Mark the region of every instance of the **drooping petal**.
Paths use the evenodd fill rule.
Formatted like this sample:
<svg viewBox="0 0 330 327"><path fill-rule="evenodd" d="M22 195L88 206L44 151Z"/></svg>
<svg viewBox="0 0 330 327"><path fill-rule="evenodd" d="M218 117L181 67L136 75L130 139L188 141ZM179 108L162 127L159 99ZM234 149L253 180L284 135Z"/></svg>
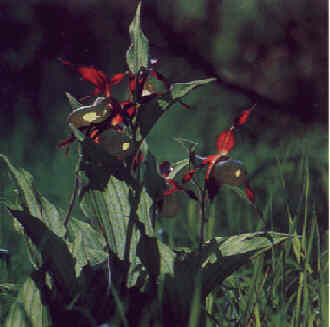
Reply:
<svg viewBox="0 0 330 327"><path fill-rule="evenodd" d="M245 192L247 196L253 204L254 202L255 204L255 195L254 193L249 186L248 183L246 183L245 188Z"/></svg>
<svg viewBox="0 0 330 327"><path fill-rule="evenodd" d="M184 174L183 179L182 177L182 182L183 184L188 182L189 181L190 181L193 176L199 169L192 169L190 170Z"/></svg>
<svg viewBox="0 0 330 327"><path fill-rule="evenodd" d="M233 128L230 129L223 132L218 135L216 144L217 146L218 153L222 155L227 155L235 145L235 140L234 135Z"/></svg>
<svg viewBox="0 0 330 327"><path fill-rule="evenodd" d="M116 126L122 123L124 120L122 116L123 115L117 114L115 114L113 118L111 120L111 126Z"/></svg>
<svg viewBox="0 0 330 327"><path fill-rule="evenodd" d="M167 178L166 183L172 187L168 190L164 192L163 191L163 195L167 196L167 195L171 194L177 190L184 190L182 186L178 184L172 179L168 179Z"/></svg>
<svg viewBox="0 0 330 327"><path fill-rule="evenodd" d="M172 167L170 162L168 161L164 161L159 164L159 171L162 176L162 177L167 178L169 175L172 170L173 172L173 167ZM170 185L173 181L174 180L168 180Z"/></svg>
<svg viewBox="0 0 330 327"><path fill-rule="evenodd" d="M206 186L210 200L211 201L213 201L214 198L217 194L221 185L218 183L217 182L213 176L206 181Z"/></svg>
<svg viewBox="0 0 330 327"><path fill-rule="evenodd" d="M233 125L235 128L240 126L246 123L246 122L250 115L252 111L253 110L255 109L255 105L253 105L250 109L244 110L239 116L235 118Z"/></svg>
<svg viewBox="0 0 330 327"><path fill-rule="evenodd" d="M78 66L74 65L70 62L65 60L61 60L62 64L68 65L80 73L83 79L88 81L97 87L93 90L93 95L98 95L103 92L107 95L105 96L110 96L110 81L106 74L102 71L90 66Z"/></svg>
<svg viewBox="0 0 330 327"><path fill-rule="evenodd" d="M112 77L110 81L110 85L115 85L119 84L126 75L126 73L119 73L117 74L116 74Z"/></svg>
<svg viewBox="0 0 330 327"><path fill-rule="evenodd" d="M74 142L75 138L76 139L74 135L72 133L71 137L68 138L64 140L57 145L56 149L60 149L70 144L70 143Z"/></svg>

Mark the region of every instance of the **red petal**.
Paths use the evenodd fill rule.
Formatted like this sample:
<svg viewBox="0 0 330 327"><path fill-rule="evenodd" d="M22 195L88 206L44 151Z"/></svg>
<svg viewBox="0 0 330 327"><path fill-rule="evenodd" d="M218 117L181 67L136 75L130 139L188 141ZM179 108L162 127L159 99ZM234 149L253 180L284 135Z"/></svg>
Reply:
<svg viewBox="0 0 330 327"><path fill-rule="evenodd" d="M235 144L235 140L234 136L233 129L230 129L223 132L218 135L216 145L217 143L217 149L219 154L223 155L227 155L234 146Z"/></svg>
<svg viewBox="0 0 330 327"><path fill-rule="evenodd" d="M159 170L161 174L164 178L167 178L172 170L174 169L171 167L171 163L168 161L164 161L159 164ZM170 185L172 182L173 184L173 180L169 180Z"/></svg>
<svg viewBox="0 0 330 327"><path fill-rule="evenodd" d="M110 85L115 85L121 82L122 80L126 75L125 73L118 73L120 74L116 74L111 78Z"/></svg>
<svg viewBox="0 0 330 327"><path fill-rule="evenodd" d="M171 188L163 193L163 195L167 195L171 194L177 190L184 190L182 186L177 184L174 180L170 179L169 178L166 182L171 186Z"/></svg>
<svg viewBox="0 0 330 327"><path fill-rule="evenodd" d="M184 190L187 195L191 198L197 201L198 201L198 199L194 192L191 190Z"/></svg>
<svg viewBox="0 0 330 327"><path fill-rule="evenodd" d="M248 184L246 184L245 188L245 192L247 196L253 204L254 202L255 204L255 195L254 193L250 188Z"/></svg>
<svg viewBox="0 0 330 327"><path fill-rule="evenodd" d="M210 178L209 180L208 178L206 185L208 192L209 197L211 201L212 201L218 192L220 187L220 185L216 182L215 178Z"/></svg>
<svg viewBox="0 0 330 327"><path fill-rule="evenodd" d="M135 74L131 73L129 75L129 88L131 93L134 94L134 93L136 89L136 78Z"/></svg>
<svg viewBox="0 0 330 327"><path fill-rule="evenodd" d="M233 126L236 127L238 127L246 123L246 122L250 115L252 111L255 107L255 105L253 105L250 109L244 110L239 116L235 118Z"/></svg>
<svg viewBox="0 0 330 327"><path fill-rule="evenodd" d="M117 126L117 125L122 123L123 122L123 118L120 114L116 114L111 120L111 125L113 126Z"/></svg>
<svg viewBox="0 0 330 327"><path fill-rule="evenodd" d="M197 169L192 169L190 170L184 174L183 178L182 179L182 183L186 183L186 182L190 181L190 180L194 174L199 170Z"/></svg>
<svg viewBox="0 0 330 327"><path fill-rule="evenodd" d="M58 144L56 148L57 149L61 149L61 148L66 146L74 141L75 139L74 135L70 136L72 137L66 139Z"/></svg>
<svg viewBox="0 0 330 327"><path fill-rule="evenodd" d="M205 180L208 180L211 173L213 167L215 163L213 162L211 162L208 166L207 168Z"/></svg>

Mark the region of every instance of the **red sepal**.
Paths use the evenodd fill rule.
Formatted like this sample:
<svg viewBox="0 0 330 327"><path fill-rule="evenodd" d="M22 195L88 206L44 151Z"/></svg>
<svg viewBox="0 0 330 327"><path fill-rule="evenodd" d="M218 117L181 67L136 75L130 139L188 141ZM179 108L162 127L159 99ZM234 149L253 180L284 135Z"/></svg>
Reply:
<svg viewBox="0 0 330 327"><path fill-rule="evenodd" d="M166 181L171 187L171 188L163 193L163 195L167 196L168 195L169 195L173 193L177 190L184 190L184 188L180 185L176 183L173 179L167 179Z"/></svg>
<svg viewBox="0 0 330 327"><path fill-rule="evenodd" d="M245 110L236 118L235 118L233 126L235 127L235 128L240 126L246 123L246 122L250 115L252 111L255 107L255 105L254 105L249 109Z"/></svg>
<svg viewBox="0 0 330 327"><path fill-rule="evenodd" d="M184 174L183 179L182 177L182 182L183 184L191 180L192 176L200 169L192 169L190 170Z"/></svg>
<svg viewBox="0 0 330 327"><path fill-rule="evenodd" d="M111 79L110 84L113 85L119 84L126 75L126 73L117 73L119 74L115 74Z"/></svg>
<svg viewBox="0 0 330 327"><path fill-rule="evenodd" d="M206 187L208 191L208 194L211 202L214 198L217 194L219 190L220 186L216 181L214 177L210 177L206 182Z"/></svg>
<svg viewBox="0 0 330 327"><path fill-rule="evenodd" d="M254 193L249 186L248 183L246 183L245 188L245 192L247 196L254 205L255 202L255 195Z"/></svg>
<svg viewBox="0 0 330 327"><path fill-rule="evenodd" d="M222 155L227 155L235 145L235 141L233 129L232 128L223 132L218 135L216 143L217 147L218 153Z"/></svg>

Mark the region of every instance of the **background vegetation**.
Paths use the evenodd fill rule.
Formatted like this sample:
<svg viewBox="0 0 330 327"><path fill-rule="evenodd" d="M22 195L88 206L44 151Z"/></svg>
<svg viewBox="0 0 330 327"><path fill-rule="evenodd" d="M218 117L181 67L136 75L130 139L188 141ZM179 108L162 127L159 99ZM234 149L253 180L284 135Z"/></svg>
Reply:
<svg viewBox="0 0 330 327"><path fill-rule="evenodd" d="M217 0L169 1L145 1L142 14L143 28L151 43L151 54L160 60L159 68L173 83L215 76L218 81L190 94L185 101L193 107L193 111L185 111L178 106L171 109L159 122L148 138L149 147L159 160L177 161L184 158L182 147L174 141L174 137L188 138L199 143L198 153L209 154L215 150L215 140L218 133L227 127L235 116L253 103L257 103L257 110L238 138L232 157L244 161L250 175L250 184L256 194L258 207L262 210L267 221L266 226L256 218L254 211L231 190L223 188L210 210L214 223L209 236L219 235L224 236L265 229L308 235L304 240L305 257L287 247L285 254L286 263L281 266L287 272L272 276L283 276L271 282L264 277L267 270L274 271L281 268L269 265L266 257L227 281L227 286L218 291L226 294L216 304L220 316L230 308L229 320L243 319L242 325L249 325L248 313L252 310L255 318L262 311L270 325L295 318L295 323L309 323L307 318L318 314L321 301L315 297L328 281L319 278L321 270L327 268L328 206L328 104L327 3L323 1L294 0L290 1L275 0L221 1ZM112 75L127 69L123 65L125 52L129 45L128 26L137 5L136 1L43 1L31 0L18 3L4 0L0 4L0 22L3 34L0 50L1 137L0 152L6 154L17 165L23 167L34 175L39 191L59 207L67 209L73 188L73 174L76 158L74 146L67 157L63 151L56 151L56 145L69 134L64 122L70 109L65 98L64 91L83 96L90 90L89 86L64 67L57 59L64 58L78 64L93 65ZM0 225L0 248L10 250L11 266L10 276L1 277L2 289L0 297L1 315L5 316L9 299L16 296L15 287L24 280L30 268L20 236L14 231L11 218L2 207ZM196 244L198 231L196 207L183 196L174 200L181 209L175 219L161 218L157 223L160 236L171 245ZM297 291L303 282L311 284L310 301L300 299ZM260 307L243 303L250 293L260 296ZM1 183L1 198L15 194L15 188ZM273 294L272 287L277 283L282 286L280 294ZM83 219L82 214L76 206L74 215ZM304 280L300 274L305 269L310 272ZM255 285L244 283L254 275ZM290 302L284 311L281 301ZM280 316L281 310L291 318ZM296 318L294 312L304 313Z"/></svg>

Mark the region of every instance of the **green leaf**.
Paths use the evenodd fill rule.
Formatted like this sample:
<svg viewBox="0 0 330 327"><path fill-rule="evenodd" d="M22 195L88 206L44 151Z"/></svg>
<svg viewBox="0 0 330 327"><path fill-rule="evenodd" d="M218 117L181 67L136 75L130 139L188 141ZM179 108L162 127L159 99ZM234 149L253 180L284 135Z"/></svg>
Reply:
<svg viewBox="0 0 330 327"><path fill-rule="evenodd" d="M88 223L78 220L71 216L68 226L69 238L72 239L72 253L76 261L75 264L75 268L76 276L79 276L82 268L87 264L94 265L104 262L107 259L108 255L105 251L106 242L103 236L92 228Z"/></svg>
<svg viewBox="0 0 330 327"><path fill-rule="evenodd" d="M111 251L116 254L121 259L127 259L131 262L134 262L136 258L136 246L140 237L141 230L149 236L153 236L153 230L149 213L152 202L150 198L143 188L141 192L139 205L132 200L133 193L125 182L120 180L113 176L110 176L105 189L103 191L91 188L85 191L82 197L81 203L81 207L85 215L91 219L95 219L98 223L104 234L108 245ZM129 258L127 252L129 248Z"/></svg>
<svg viewBox="0 0 330 327"><path fill-rule="evenodd" d="M69 296L71 296L76 292L77 287L74 270L74 259L71 254L65 241L48 228L47 227L44 222L24 211L12 210L9 209L11 214L15 217L24 228L24 232L32 241L40 253L42 259L42 263L46 265L60 292Z"/></svg>
<svg viewBox="0 0 330 327"><path fill-rule="evenodd" d="M70 93L67 92L65 93L73 110L77 109L83 106L77 99L70 94Z"/></svg>
<svg viewBox="0 0 330 327"><path fill-rule="evenodd" d="M168 178L169 178L173 179L182 169L188 165L189 165L189 159L182 159L184 160L176 161L178 162L172 164L171 166L173 169L169 174Z"/></svg>
<svg viewBox="0 0 330 327"><path fill-rule="evenodd" d="M51 322L51 318L47 307L44 303L41 297L41 294L33 279L29 277L25 282L20 290L17 298L15 302L11 305L10 310L4 325L6 327L48 327L52 326Z"/></svg>
<svg viewBox="0 0 330 327"><path fill-rule="evenodd" d="M140 17L141 11L141 1L138 5L135 16L129 27L129 31L131 40L131 44L126 54L126 58L129 69L133 74L137 74L141 67L148 68L149 52L149 42L143 33L141 27Z"/></svg>
<svg viewBox="0 0 330 327"><path fill-rule="evenodd" d="M291 235L273 232L256 232L232 236L230 237L216 237L215 239L208 241L203 245L200 259L203 272L203 296L207 296L210 291L222 283L223 280L229 276L235 271L255 257L269 250L274 246L279 244L286 240L287 240L293 237ZM187 260L191 260L190 256Z"/></svg>
<svg viewBox="0 0 330 327"><path fill-rule="evenodd" d="M160 277L161 278L168 274L174 277L174 263L176 258L176 254L166 245L154 237L149 237L144 234L142 239L139 243L137 249L138 256L140 257L141 261L146 267L150 275L151 276L156 279Z"/></svg>
<svg viewBox="0 0 330 327"><path fill-rule="evenodd" d="M11 164L6 156L0 154L0 163L2 162L13 178L15 184L18 190L20 204L30 215L38 218L45 223L45 225L59 237L63 237L65 234L65 230L63 216L61 216L53 204L52 204L37 191L33 181L31 174L23 169L17 169ZM18 209L16 205L10 208L14 210Z"/></svg>
<svg viewBox="0 0 330 327"><path fill-rule="evenodd" d="M181 138L174 138L174 140L181 144L187 151L189 153L195 150L198 144L198 143L187 139Z"/></svg>
<svg viewBox="0 0 330 327"><path fill-rule="evenodd" d="M71 123L69 123L69 126L73 134L78 141L82 142L84 141L86 136L73 124Z"/></svg>
<svg viewBox="0 0 330 327"><path fill-rule="evenodd" d="M16 205L8 207L9 211L17 220L21 229L27 238L27 245L30 250L30 257L35 258L34 262L35 268L40 268L41 264L46 264L49 268L58 285L65 294L73 294L76 288L74 269L74 260L68 248L68 244L64 240L66 230L64 226L64 214L59 212L53 205L36 190L31 174L24 170L15 168L4 155L0 155L0 163L4 164L6 168L12 176L18 190L19 200L19 206Z"/></svg>
<svg viewBox="0 0 330 327"><path fill-rule="evenodd" d="M182 83L176 83L171 85L170 90L171 95L173 100L178 100L183 97L185 96L194 89L200 86L207 84L216 80L216 78L209 78L209 79L190 81L192 82Z"/></svg>

